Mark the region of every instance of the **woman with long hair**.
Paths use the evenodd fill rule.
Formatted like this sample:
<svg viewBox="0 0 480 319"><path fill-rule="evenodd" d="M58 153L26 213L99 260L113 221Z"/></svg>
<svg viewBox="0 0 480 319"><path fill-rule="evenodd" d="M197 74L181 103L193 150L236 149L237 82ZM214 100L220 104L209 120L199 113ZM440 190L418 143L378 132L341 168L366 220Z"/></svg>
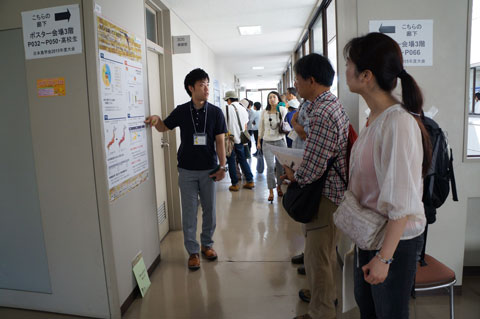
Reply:
<svg viewBox="0 0 480 319"><path fill-rule="evenodd" d="M345 47L344 54L347 62L346 79L350 91L360 94L365 100L370 110L367 126L362 130L352 150L350 162L350 181L349 188L360 204L377 214L383 215L387 221L385 235L381 250L368 250L356 249L354 271L355 296L362 318L408 318L408 304L415 277L417 257L423 246L423 235L426 223L422 199L423 177L430 164L431 158L431 148L428 135L421 121L423 99L422 94L415 80L404 69L401 49L393 39L381 33L370 33L365 36L352 39ZM392 94L397 84L399 78L402 89L401 100Z"/></svg>
<svg viewBox="0 0 480 319"><path fill-rule="evenodd" d="M267 166L267 183L269 191L268 201L273 202L274 196L273 190L276 185L277 191L277 195L280 197L284 195L281 188L282 180L280 177L284 172L283 168L269 148L270 145L282 147L286 147L285 134L280 132L280 128L287 112L286 108L278 105L281 101L281 97L277 91L271 91L267 97L267 104L266 109L261 112L257 145L258 150L262 149L261 141L263 138L263 152Z"/></svg>

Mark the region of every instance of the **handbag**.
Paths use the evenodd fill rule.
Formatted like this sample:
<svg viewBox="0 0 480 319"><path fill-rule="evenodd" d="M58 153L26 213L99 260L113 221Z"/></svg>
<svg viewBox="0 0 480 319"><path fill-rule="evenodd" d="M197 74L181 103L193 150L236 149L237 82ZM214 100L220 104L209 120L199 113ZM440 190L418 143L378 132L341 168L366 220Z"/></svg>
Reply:
<svg viewBox="0 0 480 319"><path fill-rule="evenodd" d="M229 157L233 151L234 147L234 136L233 136L229 132L225 133L225 152L227 157ZM228 105L226 106L227 120L227 128L229 125L229 118Z"/></svg>
<svg viewBox="0 0 480 319"><path fill-rule="evenodd" d="M360 249L367 250L377 250L381 248L385 235L386 227L388 220L386 217L370 209L364 207L360 204L355 196L351 191L347 190L341 203L333 215L335 225L345 234L351 238Z"/></svg>
<svg viewBox="0 0 480 319"><path fill-rule="evenodd" d="M329 171L336 159L336 157L330 159L327 163L327 168L321 177L315 181L302 187L296 182L290 183L285 194L284 195L282 201L283 206L291 218L298 222L305 223L310 222L318 211L322 193Z"/></svg>
<svg viewBox="0 0 480 319"><path fill-rule="evenodd" d="M241 132L240 134L240 138L241 144L246 144L250 142L251 138L250 133L249 135L248 131L242 129L241 123L239 117L238 111L235 105L232 104L234 107L237 117L239 127ZM228 115L228 110L227 113Z"/></svg>
<svg viewBox="0 0 480 319"><path fill-rule="evenodd" d="M280 134L288 134L292 129L289 123L285 121L284 122L281 118L280 112L278 112L279 119L279 123L278 128Z"/></svg>
<svg viewBox="0 0 480 319"><path fill-rule="evenodd" d="M262 174L264 171L264 160L263 151L258 149L256 157L257 159L256 171L260 174Z"/></svg>

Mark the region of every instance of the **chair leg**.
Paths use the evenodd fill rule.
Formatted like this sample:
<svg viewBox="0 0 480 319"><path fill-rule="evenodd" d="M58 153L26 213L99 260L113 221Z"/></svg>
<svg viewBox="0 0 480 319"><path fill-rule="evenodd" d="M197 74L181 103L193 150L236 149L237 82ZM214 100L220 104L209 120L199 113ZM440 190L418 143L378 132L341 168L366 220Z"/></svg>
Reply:
<svg viewBox="0 0 480 319"><path fill-rule="evenodd" d="M450 297L450 318L453 319L454 319L454 287L453 285L448 288L449 289Z"/></svg>

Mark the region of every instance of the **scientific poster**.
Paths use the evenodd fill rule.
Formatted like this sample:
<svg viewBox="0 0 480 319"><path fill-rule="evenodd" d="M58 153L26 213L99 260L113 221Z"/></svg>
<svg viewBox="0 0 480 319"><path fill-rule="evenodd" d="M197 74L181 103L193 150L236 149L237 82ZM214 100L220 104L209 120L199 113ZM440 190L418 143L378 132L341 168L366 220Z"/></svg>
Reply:
<svg viewBox="0 0 480 319"><path fill-rule="evenodd" d="M146 132L144 121L145 114L143 78L143 71L141 61L141 41L132 34L102 18L97 16L97 33L98 37L101 97L105 143L105 150L110 202L118 198L145 181L148 177L148 162Z"/></svg>

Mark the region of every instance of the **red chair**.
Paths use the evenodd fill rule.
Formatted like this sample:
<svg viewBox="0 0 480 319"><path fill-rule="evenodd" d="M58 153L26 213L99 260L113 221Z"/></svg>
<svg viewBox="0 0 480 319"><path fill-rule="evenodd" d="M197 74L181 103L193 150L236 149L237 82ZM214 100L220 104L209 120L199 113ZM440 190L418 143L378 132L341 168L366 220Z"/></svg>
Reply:
<svg viewBox="0 0 480 319"><path fill-rule="evenodd" d="M454 285L456 282L455 272L439 261L427 254L425 254L425 261L427 265L423 266L417 265L417 270L415 282L415 291L426 291L445 288L449 291L450 301L450 318L454 319Z"/></svg>

